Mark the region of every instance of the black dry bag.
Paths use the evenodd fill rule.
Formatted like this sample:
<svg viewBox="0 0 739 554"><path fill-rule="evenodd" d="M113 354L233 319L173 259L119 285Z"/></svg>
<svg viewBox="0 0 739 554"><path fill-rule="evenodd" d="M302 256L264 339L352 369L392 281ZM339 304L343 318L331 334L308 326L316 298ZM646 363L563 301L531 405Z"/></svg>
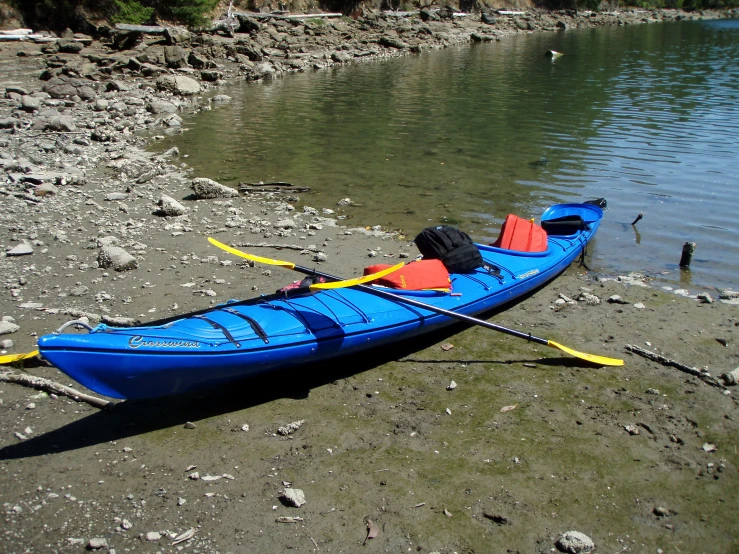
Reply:
<svg viewBox="0 0 739 554"><path fill-rule="evenodd" d="M467 234L453 227L441 225L426 228L418 234L414 241L425 259L440 259L450 273L463 273L470 272L484 265L482 257L477 247Z"/></svg>

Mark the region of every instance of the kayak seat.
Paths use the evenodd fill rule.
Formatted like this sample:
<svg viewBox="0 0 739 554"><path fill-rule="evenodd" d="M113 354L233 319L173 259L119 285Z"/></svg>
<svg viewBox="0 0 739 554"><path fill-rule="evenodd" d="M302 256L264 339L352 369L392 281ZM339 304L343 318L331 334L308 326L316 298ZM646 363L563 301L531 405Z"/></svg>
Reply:
<svg viewBox="0 0 739 554"><path fill-rule="evenodd" d="M450 275L443 263L437 259L424 259L410 262L398 270L376 280L371 283L391 288L409 290L432 290L451 291ZM364 268L364 276L392 267L387 264L377 264Z"/></svg>
<svg viewBox="0 0 739 554"><path fill-rule="evenodd" d="M501 229L500 235L496 241L490 245L502 249L524 252L543 252L548 249L547 232L541 226L537 225L531 220L521 218L513 214L509 214L506 219Z"/></svg>

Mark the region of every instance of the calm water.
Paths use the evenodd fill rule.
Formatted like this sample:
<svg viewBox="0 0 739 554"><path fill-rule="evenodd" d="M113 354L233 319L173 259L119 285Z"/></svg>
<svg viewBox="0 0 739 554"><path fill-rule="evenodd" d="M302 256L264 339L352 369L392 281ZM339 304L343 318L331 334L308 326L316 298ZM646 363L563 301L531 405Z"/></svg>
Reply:
<svg viewBox="0 0 739 554"><path fill-rule="evenodd" d="M301 204L333 208L350 217L348 223L401 229L411 236L431 223L446 222L458 225L479 240L494 239L507 212L535 218L550 203L604 196L610 205L593 250L592 269L613 272L647 270L676 286L739 286L739 225L735 222L739 190L739 20L644 25L511 37L498 43L448 49L405 58L293 75L268 83L240 85L217 91L233 96L232 104L190 117L185 124L192 131L166 141L162 148L177 144L197 173L236 186L239 182L286 181L313 189L301 197ZM683 242L694 241L699 244L689 273L677 269ZM339 209L335 202L347 196L360 206ZM566 53L554 62L543 54L550 49ZM630 224L641 211L645 218L634 228Z"/></svg>

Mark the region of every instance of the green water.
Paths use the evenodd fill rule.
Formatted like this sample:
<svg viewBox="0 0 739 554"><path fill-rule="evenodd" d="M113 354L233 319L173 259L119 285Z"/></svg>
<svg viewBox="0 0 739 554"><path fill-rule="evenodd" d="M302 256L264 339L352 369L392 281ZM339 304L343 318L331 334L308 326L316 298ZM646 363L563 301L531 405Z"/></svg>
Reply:
<svg viewBox="0 0 739 554"><path fill-rule="evenodd" d="M734 220L739 182L734 168L739 157L739 21L653 24L514 36L493 44L477 44L394 59L289 75L267 82L223 87L213 92L229 94L233 102L186 118L187 132L160 143L161 148L177 145L198 176L206 176L227 184L282 181L312 188L297 204L332 208L351 225L379 225L413 235L427 225L443 222L456 224L481 241L494 239L507 213L537 217L548 204L604 196L610 205L594 246L592 269L614 272L649 270L674 285L738 286L739 282L739 230ZM699 245L689 272L677 269L682 243L693 240ZM341 209L336 202L348 196L356 205ZM565 53L554 61L544 54L550 49ZM645 217L634 228L629 224L642 211Z"/></svg>

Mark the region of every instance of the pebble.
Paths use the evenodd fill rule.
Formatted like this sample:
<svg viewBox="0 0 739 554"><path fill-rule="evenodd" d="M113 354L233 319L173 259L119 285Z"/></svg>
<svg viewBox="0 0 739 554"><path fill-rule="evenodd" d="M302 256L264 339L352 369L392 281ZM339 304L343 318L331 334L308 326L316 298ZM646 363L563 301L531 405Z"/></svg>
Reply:
<svg viewBox="0 0 739 554"><path fill-rule="evenodd" d="M20 326L12 322L8 321L0 321L0 335L10 334L17 332L20 328Z"/></svg>
<svg viewBox="0 0 739 554"><path fill-rule="evenodd" d="M213 180L206 178L194 178L191 183L191 187L197 199L209 199L220 198L237 197L239 194L237 190L223 185Z"/></svg>
<svg viewBox="0 0 739 554"><path fill-rule="evenodd" d="M290 488L286 488L281 492L280 497L284 502L291 506L295 507L299 507L306 503L304 492L300 489Z"/></svg>
<svg viewBox="0 0 739 554"><path fill-rule="evenodd" d="M184 215L188 210L179 202L170 196L162 194L157 204L161 215L174 217Z"/></svg>
<svg viewBox="0 0 739 554"><path fill-rule="evenodd" d="M30 255L34 253L33 247L27 243L22 243L12 248L6 252L6 256L11 256L9 257L17 256L21 256Z"/></svg>
<svg viewBox="0 0 739 554"><path fill-rule="evenodd" d="M147 532L146 535L146 541L149 542L156 542L160 540L162 535L160 534L162 533L155 531L151 531L153 532Z"/></svg>
<svg viewBox="0 0 739 554"><path fill-rule="evenodd" d="M103 538L90 538L87 544L87 548L91 550L96 550L108 547L107 539Z"/></svg>
<svg viewBox="0 0 739 554"><path fill-rule="evenodd" d="M569 531L564 533L556 543L556 546L562 551L571 554L577 554L591 552L595 547L595 545L591 538L581 532L575 531Z"/></svg>
<svg viewBox="0 0 739 554"><path fill-rule="evenodd" d="M300 420L288 424L284 426L280 426L277 430L277 433L281 435L286 436L291 434L298 430L305 422L305 420Z"/></svg>
<svg viewBox="0 0 739 554"><path fill-rule="evenodd" d="M577 298L578 302L583 302L588 305L596 305L600 304L600 299L596 296L592 294L583 292Z"/></svg>

